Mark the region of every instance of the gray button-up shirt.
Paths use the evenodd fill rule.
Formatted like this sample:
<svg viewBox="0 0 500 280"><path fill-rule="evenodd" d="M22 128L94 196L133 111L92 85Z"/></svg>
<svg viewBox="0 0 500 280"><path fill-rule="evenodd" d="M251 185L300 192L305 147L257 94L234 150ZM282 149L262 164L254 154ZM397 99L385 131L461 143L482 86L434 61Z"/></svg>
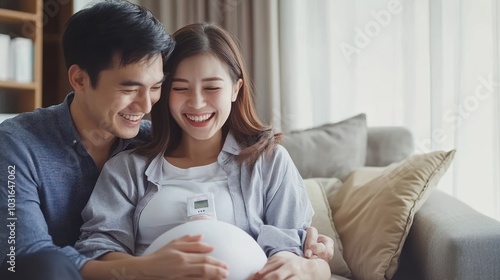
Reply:
<svg viewBox="0 0 500 280"><path fill-rule="evenodd" d="M234 157L240 153L240 148L233 136L229 132L217 161L228 175L229 191L233 202L236 225L252 236L269 256L284 250L302 255L302 246L306 236L306 230L310 225L314 213L306 192L303 180L287 152L282 146L277 146L269 155L261 155L253 167L238 164ZM150 161L145 157L131 151L127 151L119 154L106 163L92 195L82 214L85 223L82 228L82 235L75 247L88 257L96 258L107 252L116 251L130 254L141 255L149 244L137 244L136 239L140 215L145 206L161 186L164 157L160 155Z"/></svg>
<svg viewBox="0 0 500 280"><path fill-rule="evenodd" d="M0 219L3 223L0 227L0 258L5 262L8 254L18 256L46 249L57 250L64 254L80 268L88 259L80 254L72 247L78 239L82 223L81 212L86 204L99 175L99 171L93 159L86 150L72 120L69 106L75 96L71 92L61 104L23 114L3 122L0 127ZM131 147L136 140L117 139L112 155ZM150 121L141 124L140 137L145 139L150 133ZM6 227L9 222L12 227Z"/></svg>

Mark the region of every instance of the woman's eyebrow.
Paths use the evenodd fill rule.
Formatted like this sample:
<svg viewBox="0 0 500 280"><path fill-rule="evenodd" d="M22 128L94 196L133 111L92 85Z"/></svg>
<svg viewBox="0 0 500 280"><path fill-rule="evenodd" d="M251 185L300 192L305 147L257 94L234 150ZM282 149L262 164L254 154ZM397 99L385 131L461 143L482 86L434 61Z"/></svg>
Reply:
<svg viewBox="0 0 500 280"><path fill-rule="evenodd" d="M188 83L189 81L185 79L179 78L175 78L175 76L172 80L172 82L183 82Z"/></svg>
<svg viewBox="0 0 500 280"><path fill-rule="evenodd" d="M218 77L208 77L210 78L206 78L202 79L203 82L208 81L224 81L222 78Z"/></svg>
<svg viewBox="0 0 500 280"><path fill-rule="evenodd" d="M222 78L218 77L208 77L210 78L206 78L202 79L202 82L211 81L225 81ZM190 82L186 79L178 78L174 78L173 77L172 82L183 82L188 83Z"/></svg>

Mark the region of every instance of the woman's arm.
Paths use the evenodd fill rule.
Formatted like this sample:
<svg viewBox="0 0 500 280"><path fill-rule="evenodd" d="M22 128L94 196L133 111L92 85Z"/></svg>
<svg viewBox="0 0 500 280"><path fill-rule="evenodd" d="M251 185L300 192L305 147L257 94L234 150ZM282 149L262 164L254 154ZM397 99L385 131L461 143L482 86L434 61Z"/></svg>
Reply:
<svg viewBox="0 0 500 280"><path fill-rule="evenodd" d="M244 184L249 184L258 188L262 185L262 191L257 194L263 196L262 212L262 216L257 230L258 234L256 239L259 244L265 251L266 255L271 256L280 251L289 251L295 253L296 255L303 256L303 245L306 239L307 234L306 229L310 227L314 211L308 197L304 182L288 154L286 150L281 146L277 146L270 155L263 155L252 172L258 172L258 175L253 175L254 180L259 182L243 183Z"/></svg>
<svg viewBox="0 0 500 280"><path fill-rule="evenodd" d="M333 240L329 241L322 236L320 240L324 246L317 246L319 237L316 229L309 227L314 213L308 197L303 180L284 147L278 146L271 162L271 166L264 166L263 173L264 184L267 188L264 213L266 225L261 226L261 231L257 239L267 246L272 247L268 252L270 256L267 263L261 271L255 275L255 279L286 279L293 276L302 279L329 279L331 275L329 265L325 260L317 258L309 259L302 257L302 251L311 250L311 257L313 250L328 257L329 252L320 253L319 251L327 248L333 256ZM307 233L310 233L310 241L306 242ZM279 240L288 240L283 242Z"/></svg>
<svg viewBox="0 0 500 280"><path fill-rule="evenodd" d="M82 212L83 223L79 240L75 243L75 248L81 253L92 259L97 258L108 252L121 252L133 255L135 251L135 241L134 216L136 208L136 204L144 193L145 186L143 182L137 180L142 177L134 163L133 156L130 151L126 151L119 154L109 160L105 165L98 179L91 195L85 207Z"/></svg>

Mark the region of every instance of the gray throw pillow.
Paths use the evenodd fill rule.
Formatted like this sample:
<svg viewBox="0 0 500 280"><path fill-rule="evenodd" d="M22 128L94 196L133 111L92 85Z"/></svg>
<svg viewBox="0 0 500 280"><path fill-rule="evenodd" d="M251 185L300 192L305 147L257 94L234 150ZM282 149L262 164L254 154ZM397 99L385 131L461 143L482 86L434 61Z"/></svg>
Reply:
<svg viewBox="0 0 500 280"><path fill-rule="evenodd" d="M366 118L365 114L360 114L337 123L328 124L304 130L290 132L285 134L283 146L286 148L303 178L324 177L334 177L344 180L351 172L360 167L364 166L367 152L367 131Z"/></svg>

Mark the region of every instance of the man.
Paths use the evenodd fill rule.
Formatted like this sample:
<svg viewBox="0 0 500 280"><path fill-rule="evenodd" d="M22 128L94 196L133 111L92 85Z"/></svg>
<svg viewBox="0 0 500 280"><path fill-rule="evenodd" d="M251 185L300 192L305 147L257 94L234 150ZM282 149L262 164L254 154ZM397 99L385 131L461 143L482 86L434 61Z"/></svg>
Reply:
<svg viewBox="0 0 500 280"><path fill-rule="evenodd" d="M61 104L24 114L0 124L0 220L7 224L0 227L0 239L1 279L81 279L80 272L87 278L105 279L118 278L127 275L140 276L159 268L159 263L168 259L169 251L145 262L132 256L124 260L109 262L90 260L77 252L72 246L78 239L82 222L80 214L87 202L102 167L109 158L121 151L132 148L142 141L148 139L149 122L140 122L160 96L161 85L164 79L163 62L174 46L171 37L149 11L125 1L107 1L98 3L73 15L68 22L63 38L63 48L70 83L74 89ZM209 268L201 278L215 276L221 264L203 263L204 267ZM331 241L322 236L317 240L326 243L329 252L333 247ZM317 233L313 230L311 237L316 241Z"/></svg>

